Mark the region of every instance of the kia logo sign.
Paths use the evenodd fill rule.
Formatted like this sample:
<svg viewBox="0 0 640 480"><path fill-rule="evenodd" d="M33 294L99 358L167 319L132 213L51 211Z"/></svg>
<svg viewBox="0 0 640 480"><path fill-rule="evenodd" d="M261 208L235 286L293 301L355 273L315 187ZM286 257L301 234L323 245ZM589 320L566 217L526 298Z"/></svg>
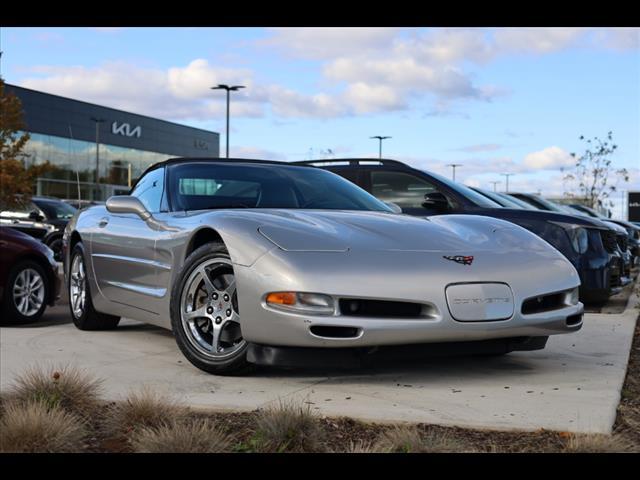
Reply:
<svg viewBox="0 0 640 480"><path fill-rule="evenodd" d="M112 133L116 135L120 135L128 137L132 137L141 138L141 126L137 126L132 128L130 124L126 123L122 123L118 124L115 120L112 124Z"/></svg>
<svg viewBox="0 0 640 480"><path fill-rule="evenodd" d="M636 191L629 191L628 194L628 220L637 222L640 221L640 192Z"/></svg>
<svg viewBox="0 0 640 480"><path fill-rule="evenodd" d="M204 150L208 150L208 143L205 141L198 139L194 139L194 147L198 149Z"/></svg>

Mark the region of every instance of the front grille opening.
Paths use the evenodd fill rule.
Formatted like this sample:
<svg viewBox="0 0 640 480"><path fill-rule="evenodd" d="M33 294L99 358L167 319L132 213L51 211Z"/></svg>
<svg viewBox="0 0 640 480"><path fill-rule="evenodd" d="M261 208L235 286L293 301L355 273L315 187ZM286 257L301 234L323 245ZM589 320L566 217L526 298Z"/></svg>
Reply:
<svg viewBox="0 0 640 480"><path fill-rule="evenodd" d="M427 306L419 303L393 301L361 299L339 299L339 305L341 314L345 316L355 316L381 318L421 318L429 315Z"/></svg>
<svg viewBox="0 0 640 480"><path fill-rule="evenodd" d="M524 301L521 310L523 315L545 312L563 308L565 305L564 301L565 293L557 293L555 294L543 295L531 298Z"/></svg>
<svg viewBox="0 0 640 480"><path fill-rule="evenodd" d="M568 317L567 317L566 321L566 325L568 326L572 326L580 324L582 321L583 314L576 314Z"/></svg>
<svg viewBox="0 0 640 480"><path fill-rule="evenodd" d="M601 235L602 243L604 247L607 252L611 253L615 252L616 248L617 241L615 232L602 230L600 231Z"/></svg>
<svg viewBox="0 0 640 480"><path fill-rule="evenodd" d="M320 337L331 338L354 338L358 337L360 332L358 328L354 327L330 326L311 326L310 329L311 333L315 335Z"/></svg>
<svg viewBox="0 0 640 480"><path fill-rule="evenodd" d="M623 252L627 250L628 246L628 238L625 236L618 236L617 238L617 242L620 248Z"/></svg>

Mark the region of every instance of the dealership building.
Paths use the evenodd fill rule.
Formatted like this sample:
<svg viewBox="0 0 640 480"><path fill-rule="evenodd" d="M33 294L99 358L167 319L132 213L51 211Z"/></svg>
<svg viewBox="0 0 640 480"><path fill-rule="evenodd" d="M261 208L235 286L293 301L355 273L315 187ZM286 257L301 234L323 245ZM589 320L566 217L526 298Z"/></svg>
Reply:
<svg viewBox="0 0 640 480"><path fill-rule="evenodd" d="M82 200L103 200L112 195L127 193L131 185L147 167L155 163L173 157L219 157L219 133L213 132L42 92L6 84L5 92L14 94L21 100L27 132L31 135L24 149L24 160L27 165L43 163L48 160L55 168L37 180L36 193L68 199L78 199L78 189Z"/></svg>

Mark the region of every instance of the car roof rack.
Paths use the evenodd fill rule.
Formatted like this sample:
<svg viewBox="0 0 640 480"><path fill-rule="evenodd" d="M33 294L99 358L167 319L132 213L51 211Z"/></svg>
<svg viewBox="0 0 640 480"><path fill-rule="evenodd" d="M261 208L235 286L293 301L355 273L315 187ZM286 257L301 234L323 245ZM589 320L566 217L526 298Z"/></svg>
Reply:
<svg viewBox="0 0 640 480"><path fill-rule="evenodd" d="M402 162L396 160L388 159L362 158L344 158L340 159L325 159L307 160L290 162L291 164L300 165L325 166L328 165L338 165L342 164L354 166L369 164L386 165L398 165L408 167L408 165Z"/></svg>

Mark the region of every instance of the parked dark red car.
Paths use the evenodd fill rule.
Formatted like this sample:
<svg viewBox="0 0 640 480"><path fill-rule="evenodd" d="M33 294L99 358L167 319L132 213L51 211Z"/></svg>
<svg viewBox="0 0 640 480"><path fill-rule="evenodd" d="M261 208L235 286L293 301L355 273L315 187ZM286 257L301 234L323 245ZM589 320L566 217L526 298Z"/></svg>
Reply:
<svg viewBox="0 0 640 480"><path fill-rule="evenodd" d="M53 305L59 296L61 283L58 274L58 265L55 261L53 251L37 239L9 227L0 227L0 295L1 317L2 323L27 323L37 321L43 314L47 305Z"/></svg>

